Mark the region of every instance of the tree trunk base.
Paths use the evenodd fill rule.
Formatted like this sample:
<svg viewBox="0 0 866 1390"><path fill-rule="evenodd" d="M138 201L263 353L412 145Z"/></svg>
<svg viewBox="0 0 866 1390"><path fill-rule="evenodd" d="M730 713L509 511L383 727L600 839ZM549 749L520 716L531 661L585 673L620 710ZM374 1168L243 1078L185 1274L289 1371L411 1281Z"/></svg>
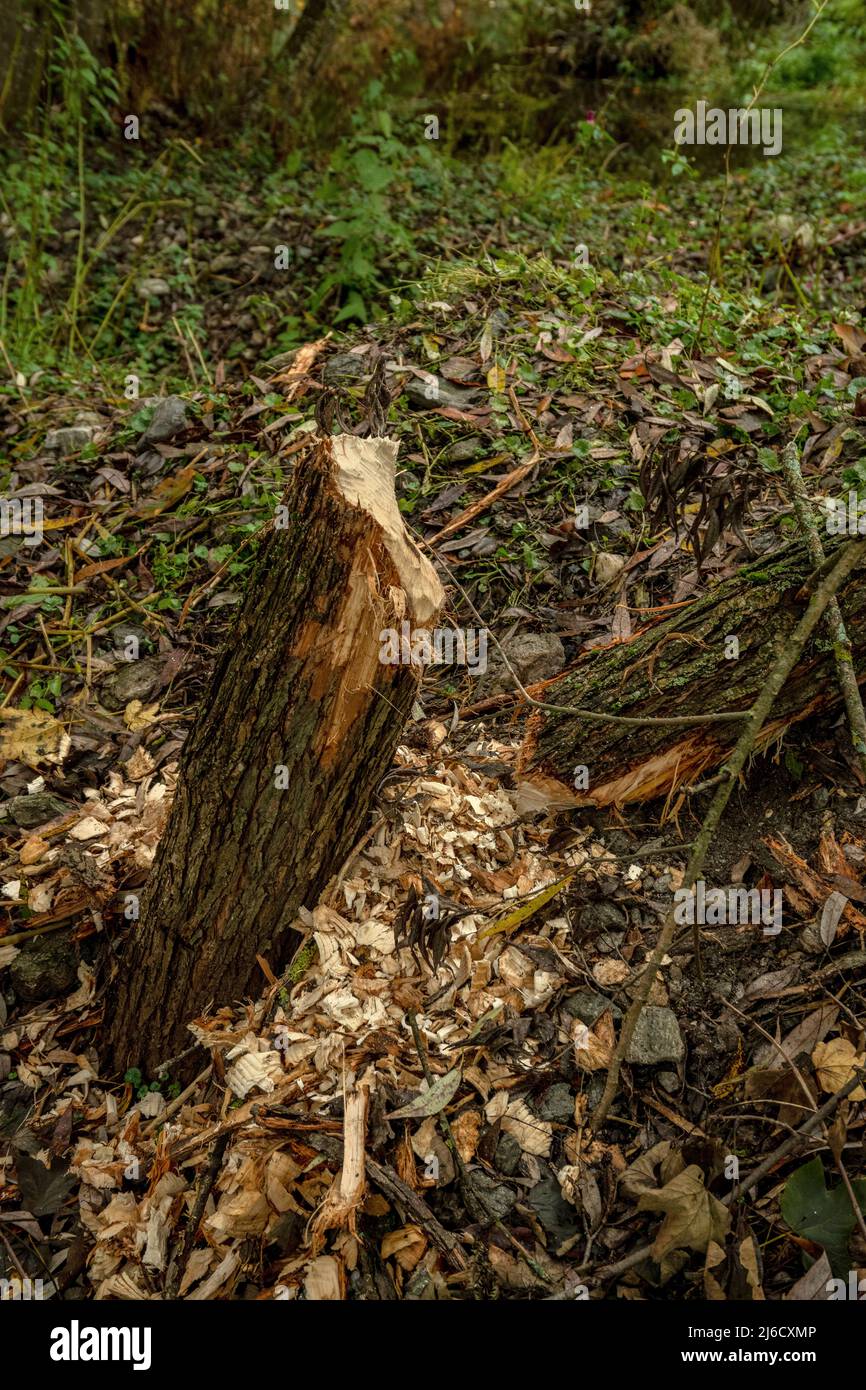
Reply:
<svg viewBox="0 0 866 1390"><path fill-rule="evenodd" d="M183 752L175 802L111 991L104 1063L118 1073L135 1064L149 1075L188 1044L187 1023L208 1008L259 992L264 980L256 956L279 970L289 954L299 908L314 904L361 834L377 786L388 769L418 688L420 669L414 664L386 664L382 658L382 630L435 623L445 596L434 571L406 534L394 493L396 440L343 437L322 440L297 463L293 481L263 545L234 630L216 665L210 687Z"/></svg>

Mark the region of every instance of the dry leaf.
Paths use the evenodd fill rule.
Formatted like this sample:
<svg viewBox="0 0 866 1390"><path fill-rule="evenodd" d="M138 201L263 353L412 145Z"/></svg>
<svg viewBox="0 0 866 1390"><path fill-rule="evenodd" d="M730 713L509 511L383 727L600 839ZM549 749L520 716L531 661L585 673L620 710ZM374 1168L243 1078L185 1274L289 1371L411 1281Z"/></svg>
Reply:
<svg viewBox="0 0 866 1390"><path fill-rule="evenodd" d="M517 1099L510 1102L501 1123L502 1130L512 1135L518 1142L525 1153L541 1156L547 1156L551 1148L553 1133L551 1124L536 1117L523 1100Z"/></svg>
<svg viewBox="0 0 866 1390"><path fill-rule="evenodd" d="M846 1039L839 1037L827 1042L818 1043L812 1054L812 1060L819 1085L824 1092L832 1094L846 1085L855 1073L855 1067L866 1068L866 1054L858 1054L853 1044ZM861 1101L866 1099L866 1092L862 1086L858 1086L850 1095L851 1101Z"/></svg>
<svg viewBox="0 0 866 1390"><path fill-rule="evenodd" d="M34 766L41 762L61 764L69 751L70 739L62 725L52 714L39 709L24 709L9 707L0 710L0 759L10 762L19 761L28 766Z"/></svg>
<svg viewBox="0 0 866 1390"><path fill-rule="evenodd" d="M158 719L159 706L157 702L146 706L139 700L135 699L129 702L125 708L123 718L126 725L133 733L142 731L154 723Z"/></svg>
<svg viewBox="0 0 866 1390"><path fill-rule="evenodd" d="M416 1225L410 1224L389 1233L384 1237L381 1247L381 1255L384 1260L394 1255L400 1267L409 1272L414 1269L427 1247L427 1240L422 1230Z"/></svg>
<svg viewBox="0 0 866 1390"><path fill-rule="evenodd" d="M723 1244L730 1222L730 1212L705 1188L703 1172L697 1165L690 1165L659 1190L643 1192L638 1203L639 1209L665 1212L665 1219L653 1243L653 1258L657 1260L675 1250L690 1249L705 1251L712 1240Z"/></svg>
<svg viewBox="0 0 866 1390"><path fill-rule="evenodd" d="M572 1026L572 1035L574 1042L576 1064L584 1070L591 1071L608 1068L612 1057L615 1044L615 1031L610 1010L605 1010L591 1030L579 1019L575 1020Z"/></svg>

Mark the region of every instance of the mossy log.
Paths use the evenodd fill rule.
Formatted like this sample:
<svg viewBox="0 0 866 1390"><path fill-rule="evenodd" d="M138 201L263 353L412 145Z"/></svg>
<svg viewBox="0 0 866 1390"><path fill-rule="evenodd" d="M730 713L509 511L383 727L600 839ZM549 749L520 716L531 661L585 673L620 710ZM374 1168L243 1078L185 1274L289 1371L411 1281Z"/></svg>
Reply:
<svg viewBox="0 0 866 1390"><path fill-rule="evenodd" d="M398 628L403 619L426 627L435 623L445 598L435 572L406 534L394 493L396 440L347 436L321 440L299 463L272 530L266 535L234 629L216 665L206 697L184 748L175 803L141 900L139 922L129 934L109 996L104 1067L120 1073L134 1063L149 1076L190 1042L187 1023L207 1008L259 993L266 980L255 958L261 954L275 971L286 963L300 906L312 907L361 834L377 786L388 769L420 682L419 667L381 662L381 629Z"/></svg>
<svg viewBox="0 0 866 1390"><path fill-rule="evenodd" d="M635 718L670 718L747 710L752 705L780 648L804 609L801 590L815 568L803 543L793 543L721 582L692 603L626 641L586 655L575 668L545 687L542 698L546 703ZM520 786L525 806L606 806L649 801L700 781L723 762L743 726L735 721L675 727L649 724L638 727L591 721L559 712L533 711L520 758ZM766 749L796 722L841 704L829 634L821 627L795 667L758 739L756 751ZM858 681L866 680L866 585L856 572L838 597L851 642Z"/></svg>

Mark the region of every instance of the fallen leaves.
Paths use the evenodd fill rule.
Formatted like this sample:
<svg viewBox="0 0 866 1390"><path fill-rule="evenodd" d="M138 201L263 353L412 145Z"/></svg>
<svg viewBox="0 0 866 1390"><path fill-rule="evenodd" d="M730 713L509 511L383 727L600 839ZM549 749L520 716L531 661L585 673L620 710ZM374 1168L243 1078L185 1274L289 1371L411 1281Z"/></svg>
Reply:
<svg viewBox="0 0 866 1390"><path fill-rule="evenodd" d="M39 763L61 764L69 753L70 739L63 725L51 714L38 708L24 709L13 707L0 708L0 760L12 762L19 761L29 767L36 767Z"/></svg>
<svg viewBox="0 0 866 1390"><path fill-rule="evenodd" d="M841 1036L828 1042L818 1042L812 1053L812 1061L820 1088L825 1093L832 1094L841 1089L853 1078L857 1069L866 1068L866 1054L857 1051L853 1043ZM866 1091L863 1086L859 1086L849 1095L852 1102L866 1100Z"/></svg>

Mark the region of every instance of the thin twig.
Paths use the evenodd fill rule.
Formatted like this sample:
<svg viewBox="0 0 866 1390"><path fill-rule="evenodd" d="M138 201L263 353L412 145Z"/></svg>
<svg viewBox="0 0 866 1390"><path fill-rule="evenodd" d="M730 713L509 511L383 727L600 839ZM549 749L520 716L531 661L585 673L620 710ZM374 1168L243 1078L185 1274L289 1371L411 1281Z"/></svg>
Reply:
<svg viewBox="0 0 866 1390"><path fill-rule="evenodd" d="M194 1205L189 1217L180 1252L177 1257L173 1271L166 1285L165 1294L166 1299L175 1299L198 1232L208 1198L218 1176L230 1135L224 1133L218 1136L213 1146L207 1168L201 1177Z"/></svg>
<svg viewBox="0 0 866 1390"><path fill-rule="evenodd" d="M722 1205L729 1206L753 1188L810 1135L862 1081L862 1074L853 1076L845 1085L836 1092L795 1131L756 1167L732 1188L731 1192L721 1199ZM592 1271L593 1277L607 1282L652 1256L653 1243L640 1248L616 1263Z"/></svg>

